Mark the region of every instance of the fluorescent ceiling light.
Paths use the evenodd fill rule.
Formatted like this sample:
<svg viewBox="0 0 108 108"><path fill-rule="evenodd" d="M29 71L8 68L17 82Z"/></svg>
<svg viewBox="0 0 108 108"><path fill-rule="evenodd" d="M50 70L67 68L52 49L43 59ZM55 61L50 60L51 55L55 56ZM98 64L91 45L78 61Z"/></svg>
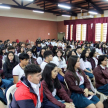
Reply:
<svg viewBox="0 0 108 108"><path fill-rule="evenodd" d="M40 13L44 13L44 11L33 10L33 12Z"/></svg>
<svg viewBox="0 0 108 108"><path fill-rule="evenodd" d="M33 0L23 0L26 1L35 1Z"/></svg>
<svg viewBox="0 0 108 108"><path fill-rule="evenodd" d="M61 16L68 17L72 17L69 15L63 15Z"/></svg>
<svg viewBox="0 0 108 108"><path fill-rule="evenodd" d="M10 9L12 8L8 6L4 6L0 5L0 8L6 9Z"/></svg>
<svg viewBox="0 0 108 108"><path fill-rule="evenodd" d="M88 13L96 15L97 14L99 13L93 11L89 11Z"/></svg>
<svg viewBox="0 0 108 108"><path fill-rule="evenodd" d="M71 7L66 5L60 4L58 4L58 7L69 9L71 9Z"/></svg>

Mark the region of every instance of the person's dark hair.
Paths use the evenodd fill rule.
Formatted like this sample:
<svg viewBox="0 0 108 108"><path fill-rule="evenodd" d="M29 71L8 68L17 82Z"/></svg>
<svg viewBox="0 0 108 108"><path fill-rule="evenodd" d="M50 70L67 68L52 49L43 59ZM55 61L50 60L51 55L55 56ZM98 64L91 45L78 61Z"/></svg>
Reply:
<svg viewBox="0 0 108 108"><path fill-rule="evenodd" d="M71 46L68 45L66 48L69 49L71 49Z"/></svg>
<svg viewBox="0 0 108 108"><path fill-rule="evenodd" d="M41 54L43 49L44 50L46 51L45 47L44 49L43 47L40 51L39 57L41 57L43 61L44 55L43 53L43 55Z"/></svg>
<svg viewBox="0 0 108 108"><path fill-rule="evenodd" d="M81 49L84 45L85 44L81 44Z"/></svg>
<svg viewBox="0 0 108 108"><path fill-rule="evenodd" d="M90 57L91 59L94 55L96 51L95 49L92 49L90 53Z"/></svg>
<svg viewBox="0 0 108 108"><path fill-rule="evenodd" d="M26 79L28 75L33 74L40 73L41 72L41 68L37 65L33 64L30 64L26 66L24 70L25 75Z"/></svg>
<svg viewBox="0 0 108 108"><path fill-rule="evenodd" d="M61 55L62 54L60 58L61 58L62 61L63 59L63 53L61 49L58 49L56 55L58 58L57 54L60 50Z"/></svg>
<svg viewBox="0 0 108 108"><path fill-rule="evenodd" d="M27 43L26 46L30 45L31 44Z"/></svg>
<svg viewBox="0 0 108 108"><path fill-rule="evenodd" d="M7 62L6 60L7 68L11 70L19 63L15 60L15 56L13 52L11 51L10 50L7 54ZM8 56L11 52L12 53L14 57L12 63L9 59Z"/></svg>
<svg viewBox="0 0 108 108"><path fill-rule="evenodd" d="M9 46L8 48L8 52L10 50L16 49L12 46Z"/></svg>
<svg viewBox="0 0 108 108"><path fill-rule="evenodd" d="M58 77L56 77L53 81L51 77L52 70L56 67L58 66L52 63L48 63L45 67L43 71L43 75L41 76L43 76L43 80L47 83L48 87L48 90L49 88L50 92L53 92L54 88L59 89L61 89L61 87L60 83L58 79Z"/></svg>
<svg viewBox="0 0 108 108"><path fill-rule="evenodd" d="M68 61L67 70L68 70L72 73L78 84L79 86L80 80L79 78L76 74L75 66L79 57L75 55L73 55L69 57ZM79 68L78 71L81 75L82 73L82 72Z"/></svg>
<svg viewBox="0 0 108 108"><path fill-rule="evenodd" d="M44 52L44 58L48 57L49 55L53 55L52 51L48 50Z"/></svg>
<svg viewBox="0 0 108 108"><path fill-rule="evenodd" d="M19 48L19 53L21 53L21 48L24 48L22 47ZM24 51L23 52L24 54Z"/></svg>
<svg viewBox="0 0 108 108"><path fill-rule="evenodd" d="M103 43L101 46L102 50L103 53L103 50L106 55L106 48L102 46L106 44Z"/></svg>
<svg viewBox="0 0 108 108"><path fill-rule="evenodd" d="M67 56L67 58L68 60L71 55L72 57L72 52L75 52L75 50L73 50L69 52Z"/></svg>
<svg viewBox="0 0 108 108"><path fill-rule="evenodd" d="M1 39L0 42L3 42Z"/></svg>
<svg viewBox="0 0 108 108"><path fill-rule="evenodd" d="M86 56L85 55L87 51L86 49L84 50L83 50L80 58L81 58L85 61L86 60Z"/></svg>
<svg viewBox="0 0 108 108"><path fill-rule="evenodd" d="M56 46L54 46L52 50L54 56L55 56L57 52L56 51L58 47Z"/></svg>
<svg viewBox="0 0 108 108"><path fill-rule="evenodd" d="M105 55L100 55L98 58L98 65L101 65L101 62L104 61L105 57L106 58L108 57Z"/></svg>
<svg viewBox="0 0 108 108"><path fill-rule="evenodd" d="M97 43L96 48L100 49L99 44L98 45Z"/></svg>
<svg viewBox="0 0 108 108"><path fill-rule="evenodd" d="M37 51L36 51L37 49L36 49L36 46L34 46L32 48L32 54L37 57ZM36 50L35 50L36 49ZM35 50L35 51L34 50Z"/></svg>
<svg viewBox="0 0 108 108"><path fill-rule="evenodd" d="M81 46L77 46L76 50L81 48Z"/></svg>
<svg viewBox="0 0 108 108"><path fill-rule="evenodd" d="M28 49L26 52L26 53L30 51L32 53L31 49Z"/></svg>
<svg viewBox="0 0 108 108"><path fill-rule="evenodd" d="M22 53L19 55L19 59L22 60L26 59L27 61L29 59L29 55L25 53Z"/></svg>
<svg viewBox="0 0 108 108"><path fill-rule="evenodd" d="M3 46L0 50L0 55L3 55L3 53L2 51L7 49L4 47ZM5 56L6 54L7 53L4 54Z"/></svg>

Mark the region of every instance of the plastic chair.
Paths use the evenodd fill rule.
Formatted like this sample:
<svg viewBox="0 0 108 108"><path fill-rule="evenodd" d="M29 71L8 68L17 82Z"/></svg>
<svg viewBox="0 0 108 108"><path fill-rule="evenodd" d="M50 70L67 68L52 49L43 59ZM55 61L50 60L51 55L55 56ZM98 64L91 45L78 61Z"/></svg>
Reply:
<svg viewBox="0 0 108 108"><path fill-rule="evenodd" d="M13 85L7 90L6 94L7 104L7 108L11 102L10 97L10 93L12 96L12 98L17 88L15 83L14 85Z"/></svg>
<svg viewBox="0 0 108 108"><path fill-rule="evenodd" d="M99 94L100 96L100 101L102 102L108 98L107 96L100 92L96 90L96 94Z"/></svg>

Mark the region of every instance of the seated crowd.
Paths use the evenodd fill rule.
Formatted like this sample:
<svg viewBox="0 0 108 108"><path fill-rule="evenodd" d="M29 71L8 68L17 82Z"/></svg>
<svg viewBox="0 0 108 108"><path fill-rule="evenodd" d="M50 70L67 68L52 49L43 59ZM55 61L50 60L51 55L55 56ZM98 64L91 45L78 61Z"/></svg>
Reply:
<svg viewBox="0 0 108 108"><path fill-rule="evenodd" d="M14 42L10 43L10 39L5 41L0 40L0 108L4 108L4 105L7 105L6 93L9 88L10 87L15 84L17 88L13 96L10 103L9 108L104 108L103 104L100 100L95 94L93 88L107 96L108 96L108 79L107 56L108 58L107 51L107 44L100 42L95 43L84 41L73 41L75 40L70 41L66 40L62 41L53 39L52 40L48 39L43 40L37 39L35 43L31 42L32 43L26 42L27 43L21 42Z"/></svg>

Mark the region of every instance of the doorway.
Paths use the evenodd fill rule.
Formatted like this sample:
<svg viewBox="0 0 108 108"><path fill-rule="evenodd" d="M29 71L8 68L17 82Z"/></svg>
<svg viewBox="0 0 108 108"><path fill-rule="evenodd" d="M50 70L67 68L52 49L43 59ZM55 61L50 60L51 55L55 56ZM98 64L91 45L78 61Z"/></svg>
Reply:
<svg viewBox="0 0 108 108"><path fill-rule="evenodd" d="M63 32L59 32L58 35L58 40L63 40L63 38L65 35L65 33Z"/></svg>

